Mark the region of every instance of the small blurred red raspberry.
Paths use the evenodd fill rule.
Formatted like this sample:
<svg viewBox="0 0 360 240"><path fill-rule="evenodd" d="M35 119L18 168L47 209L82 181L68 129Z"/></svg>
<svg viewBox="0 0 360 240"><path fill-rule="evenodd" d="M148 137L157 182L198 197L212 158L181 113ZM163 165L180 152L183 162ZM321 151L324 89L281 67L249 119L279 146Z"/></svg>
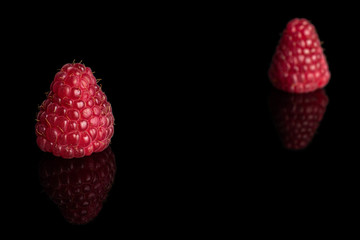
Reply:
<svg viewBox="0 0 360 240"><path fill-rule="evenodd" d="M268 73L271 83L280 90L292 93L302 93L314 91L327 85L330 79L330 75L326 58L323 52L319 38L315 28L308 20L296 18L290 21L284 31L277 47Z"/></svg>

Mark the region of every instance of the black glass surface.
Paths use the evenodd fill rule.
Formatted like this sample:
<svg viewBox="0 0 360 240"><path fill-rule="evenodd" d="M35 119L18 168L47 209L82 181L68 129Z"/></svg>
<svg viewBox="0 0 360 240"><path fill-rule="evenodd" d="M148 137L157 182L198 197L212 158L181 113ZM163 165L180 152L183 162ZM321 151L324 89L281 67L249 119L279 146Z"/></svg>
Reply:
<svg viewBox="0 0 360 240"><path fill-rule="evenodd" d="M224 236L233 232L249 231L256 235L274 236L279 233L289 232L294 235L310 230L317 230L340 225L354 226L348 215L354 210L358 186L358 95L359 82L358 69L359 46L356 31L358 19L350 13L340 17L340 13L353 10L350 6L338 7L337 12L317 9L270 6L251 7L203 5L180 8L144 7L116 10L110 6L98 9L93 5L88 13L74 14L64 10L61 14L30 14L14 27L7 27L4 48L9 48L3 68L3 113L2 169L4 228L13 227L36 234L49 230L54 234L73 234L99 236L111 233L117 236L161 236L166 238L212 235ZM116 124L113 138L109 149L112 163L108 170L110 177L104 185L104 193L95 207L82 211L85 217L72 221L59 205L67 203L66 196L59 200L50 180L46 180L46 168L67 168L61 165L72 164L67 160L52 159L51 154L41 152L37 146L34 126L38 107L44 99L57 70L72 60L83 62L95 72L95 77L102 79L102 88L112 106ZM325 88L313 93L300 95L283 93L273 88L267 76L268 68L280 36L288 21L296 17L308 18L316 27L329 64L331 79ZM76 165L89 160L74 159Z"/></svg>

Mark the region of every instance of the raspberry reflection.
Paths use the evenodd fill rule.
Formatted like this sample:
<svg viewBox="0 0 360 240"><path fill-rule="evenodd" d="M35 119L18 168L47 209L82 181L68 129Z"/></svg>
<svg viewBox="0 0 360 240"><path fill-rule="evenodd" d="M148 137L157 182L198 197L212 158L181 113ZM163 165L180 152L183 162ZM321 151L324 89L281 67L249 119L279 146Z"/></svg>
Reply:
<svg viewBox="0 0 360 240"><path fill-rule="evenodd" d="M102 152L95 153L90 156L74 159L65 159L46 153L40 162L39 167L39 175L41 184L49 197L59 208L62 214L67 221L73 224L86 224L97 216L102 208L103 203L106 198L108 193L112 186L116 170L115 157L110 147L109 147Z"/></svg>
<svg viewBox="0 0 360 240"><path fill-rule="evenodd" d="M326 111L329 100L323 88L313 92L301 94L293 94L287 93L274 89L272 89L269 100L269 105L273 120L283 145L287 149L296 150L305 149L312 140Z"/></svg>

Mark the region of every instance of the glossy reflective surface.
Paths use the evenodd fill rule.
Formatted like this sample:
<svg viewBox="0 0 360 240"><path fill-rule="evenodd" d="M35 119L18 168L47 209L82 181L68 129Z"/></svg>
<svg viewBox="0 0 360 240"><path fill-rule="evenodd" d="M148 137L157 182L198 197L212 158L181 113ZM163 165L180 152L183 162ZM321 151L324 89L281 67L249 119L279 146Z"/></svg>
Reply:
<svg viewBox="0 0 360 240"><path fill-rule="evenodd" d="M324 89L322 89L312 92L304 94L292 94L272 89L269 99L269 105L273 120L278 133L284 147L293 150L298 150L305 149L311 142L324 116L329 100Z"/></svg>
<svg viewBox="0 0 360 240"><path fill-rule="evenodd" d="M98 215L102 208L103 203L106 199L115 177L116 167L115 157L110 147L102 152L93 154L89 156L77 159L65 159L48 154L44 154L43 158L39 164L39 172L40 182L43 187L45 192L53 202L57 205L65 219L70 223L75 224L85 224L91 221Z"/></svg>

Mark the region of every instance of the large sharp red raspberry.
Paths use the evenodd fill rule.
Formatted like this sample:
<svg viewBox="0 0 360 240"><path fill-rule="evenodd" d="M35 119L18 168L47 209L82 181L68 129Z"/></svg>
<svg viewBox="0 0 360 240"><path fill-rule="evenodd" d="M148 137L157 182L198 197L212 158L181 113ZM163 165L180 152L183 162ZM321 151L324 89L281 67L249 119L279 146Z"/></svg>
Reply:
<svg viewBox="0 0 360 240"><path fill-rule="evenodd" d="M282 92L274 89L269 99L269 104L275 126L277 130L284 147L293 150L298 150L306 148L313 138L317 130L324 115L329 101L323 88L313 92L302 94L293 94Z"/></svg>
<svg viewBox="0 0 360 240"><path fill-rule="evenodd" d="M288 23L286 28L283 32L282 36L274 54L269 72L269 77L273 85L277 88L284 91L294 93L299 93L310 92L323 87L329 82L330 74L326 58L323 52L319 38L315 28L307 19L293 19Z"/></svg>
<svg viewBox="0 0 360 240"><path fill-rule="evenodd" d="M100 153L98 153L79 159L65 159L46 154L39 165L39 175L41 184L51 200L58 206L62 214L67 221L74 224L83 224L87 223L96 217L99 213L101 209L114 180L116 169L115 157L110 147Z"/></svg>
<svg viewBox="0 0 360 240"><path fill-rule="evenodd" d="M111 106L101 88L98 84L90 68L79 63L65 64L55 76L46 99L40 106L40 110L37 116L37 122L35 127L37 138L37 144L42 151L50 152L57 156L68 158L88 156L94 152L99 152L105 149L109 144L114 132L114 119Z"/></svg>

